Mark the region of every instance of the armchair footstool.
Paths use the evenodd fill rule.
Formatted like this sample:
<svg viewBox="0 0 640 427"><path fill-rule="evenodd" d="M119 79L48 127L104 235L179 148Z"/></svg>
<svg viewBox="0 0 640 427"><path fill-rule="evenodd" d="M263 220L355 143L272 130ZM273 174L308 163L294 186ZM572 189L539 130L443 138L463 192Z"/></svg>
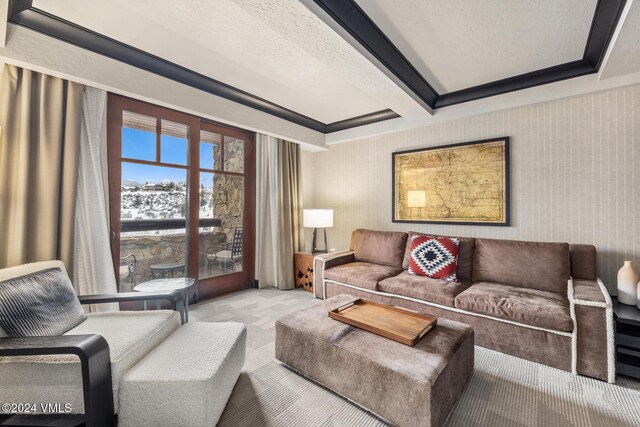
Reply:
<svg viewBox="0 0 640 427"><path fill-rule="evenodd" d="M218 421L230 396L244 363L246 346L246 327L239 323L213 323L197 322L183 325L124 375L120 390L119 426L148 426L169 425L192 426L214 426Z"/></svg>

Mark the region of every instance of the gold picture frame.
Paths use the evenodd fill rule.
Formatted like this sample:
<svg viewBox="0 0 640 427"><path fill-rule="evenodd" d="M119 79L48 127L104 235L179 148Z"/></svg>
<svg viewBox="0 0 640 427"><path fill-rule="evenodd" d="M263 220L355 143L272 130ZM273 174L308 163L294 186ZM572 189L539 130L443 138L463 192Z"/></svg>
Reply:
<svg viewBox="0 0 640 427"><path fill-rule="evenodd" d="M393 222L424 223L440 223L474 225L493 225L506 226L510 225L509 193L509 136L435 147L397 152L392 153L393 183Z"/></svg>

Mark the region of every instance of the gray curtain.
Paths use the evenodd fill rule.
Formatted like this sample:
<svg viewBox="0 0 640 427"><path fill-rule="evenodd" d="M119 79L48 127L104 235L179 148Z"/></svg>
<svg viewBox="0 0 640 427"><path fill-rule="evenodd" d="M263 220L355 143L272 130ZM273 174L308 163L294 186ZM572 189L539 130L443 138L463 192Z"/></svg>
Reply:
<svg viewBox="0 0 640 427"><path fill-rule="evenodd" d="M302 246L302 235L300 230L302 205L300 186L300 145L269 136L258 134L256 138L257 160L256 182L257 186L256 221L256 277L260 287L274 286L280 289L294 289L293 253L300 250Z"/></svg>
<svg viewBox="0 0 640 427"><path fill-rule="evenodd" d="M84 85L67 81L10 65L5 65L0 84L0 240L0 268L37 261L61 259L73 278L73 253L78 161Z"/></svg>
<svg viewBox="0 0 640 427"><path fill-rule="evenodd" d="M302 193L300 185L300 146L292 141L282 141L278 146L279 162L279 174L280 181L282 213L280 217L280 229L285 230L291 236L286 239L291 241L291 247L293 252L299 251L304 247L303 236L301 231Z"/></svg>

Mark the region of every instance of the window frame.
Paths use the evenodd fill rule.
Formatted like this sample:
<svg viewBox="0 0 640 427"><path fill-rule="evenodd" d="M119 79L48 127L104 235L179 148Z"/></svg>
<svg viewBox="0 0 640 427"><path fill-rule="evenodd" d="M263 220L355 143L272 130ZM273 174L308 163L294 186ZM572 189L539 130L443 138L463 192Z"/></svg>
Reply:
<svg viewBox="0 0 640 427"><path fill-rule="evenodd" d="M107 104L107 142L109 197L109 211L111 235L111 246L114 270L119 289L119 267L120 251L122 162L183 169L187 171L186 247L186 276L196 279L200 298L208 298L243 289L254 287L255 280L255 133L215 122L196 116L123 96L109 93ZM242 271L209 278L198 279L199 265L199 227L202 223L199 212L200 171L210 173L244 176L243 233L243 246ZM122 157L122 114L125 110L154 117L156 118L156 162ZM161 162L162 119L187 125L189 129L187 149L187 165L174 164ZM200 168L200 135L201 129L221 135L220 162L221 170ZM245 140L243 173L224 171L224 136Z"/></svg>

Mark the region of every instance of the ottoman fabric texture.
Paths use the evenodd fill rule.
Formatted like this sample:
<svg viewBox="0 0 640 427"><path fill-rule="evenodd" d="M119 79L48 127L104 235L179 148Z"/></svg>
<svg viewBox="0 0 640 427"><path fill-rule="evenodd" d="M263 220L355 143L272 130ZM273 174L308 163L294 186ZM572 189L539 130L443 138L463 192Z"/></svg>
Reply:
<svg viewBox="0 0 640 427"><path fill-rule="evenodd" d="M246 342L246 327L239 323L216 323L194 322L182 326L134 367L124 376L120 390L120 409L118 417L120 426L157 426L164 425L197 426L214 426L220 418L237 380L245 360Z"/></svg>
<svg viewBox="0 0 640 427"><path fill-rule="evenodd" d="M442 426L462 393L473 373L474 353L474 339L473 330L469 325L438 318L438 325L413 348L329 318L327 312L357 299L353 296L339 295L323 302L283 317L276 322L276 357L290 367L322 385L368 409L395 425L404 426Z"/></svg>

